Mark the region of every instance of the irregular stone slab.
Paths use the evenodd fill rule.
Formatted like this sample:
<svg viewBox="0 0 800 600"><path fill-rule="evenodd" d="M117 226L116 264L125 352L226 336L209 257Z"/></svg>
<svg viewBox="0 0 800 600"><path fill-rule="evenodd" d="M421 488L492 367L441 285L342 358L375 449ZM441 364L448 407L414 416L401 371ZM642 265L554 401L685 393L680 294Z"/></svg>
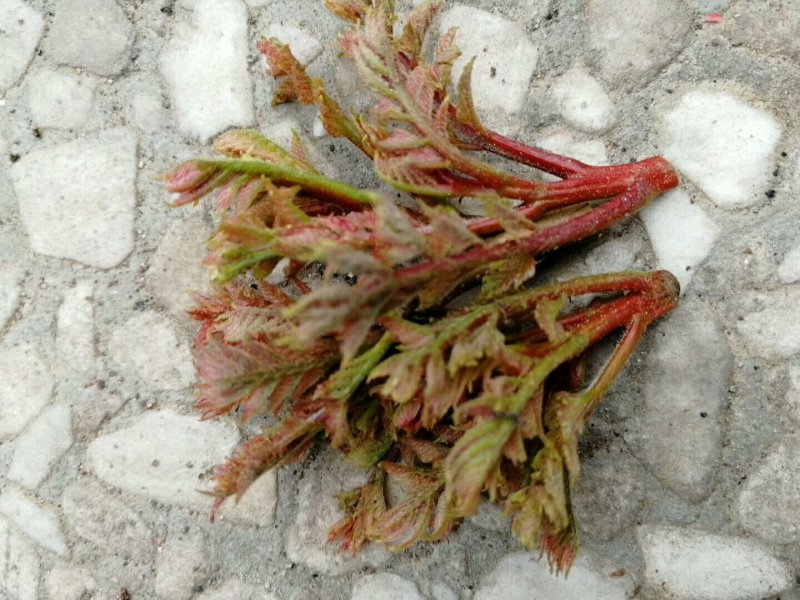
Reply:
<svg viewBox="0 0 800 600"><path fill-rule="evenodd" d="M559 107L560 112L567 122L575 127L590 132L602 132L609 128L615 121L614 109L611 100L599 82L582 69L575 68L569 71L557 80L553 86L551 92Z"/></svg>
<svg viewBox="0 0 800 600"><path fill-rule="evenodd" d="M129 129L117 128L70 142L31 152L12 165L10 173L19 204L20 213L33 250L44 255L75 260L91 266L110 268L119 264L132 250L135 195L136 159L136 138Z"/></svg>
<svg viewBox="0 0 800 600"><path fill-rule="evenodd" d="M681 283L681 292L684 293L692 279L696 267L707 258L719 234L719 228L700 206L692 201L684 190L673 190L661 196L644 208L639 214L646 228L661 268L671 271Z"/></svg>
<svg viewBox="0 0 800 600"><path fill-rule="evenodd" d="M19 269L15 266L8 263L0 263L0 329L1 331L16 309L18 303L20 292L20 276Z"/></svg>
<svg viewBox="0 0 800 600"><path fill-rule="evenodd" d="M90 281L81 281L64 293L64 299L58 311L57 322L57 346L62 363L73 371L85 374L94 371L96 357L94 343L95 330L94 325L94 309L92 301L93 285Z"/></svg>
<svg viewBox="0 0 800 600"><path fill-rule="evenodd" d="M424 600L419 592L417 586L411 581L392 573L377 573L359 578L354 585L351 596L351 600Z"/></svg>
<svg viewBox="0 0 800 600"><path fill-rule="evenodd" d="M56 566L47 575L46 580L46 584L50 600L83 600L87 598L92 598L97 589L97 583L88 570L72 566L68 567L64 567Z"/></svg>
<svg viewBox="0 0 800 600"><path fill-rule="evenodd" d="M133 27L115 0L57 0L55 4L55 14L47 35L46 52L57 63L88 69L100 75L114 75L123 70L130 60L130 53L134 35Z"/></svg>
<svg viewBox="0 0 800 600"><path fill-rule="evenodd" d="M794 283L800 280L800 245L797 245L786 253L777 271L778 279L783 283ZM0 323L3 321L0 318Z"/></svg>
<svg viewBox="0 0 800 600"><path fill-rule="evenodd" d="M457 30L456 43L464 53L454 64L453 80L458 81L464 66L472 57L476 56L472 77L472 93L477 109L498 110L508 113L518 113L523 107L530 80L538 59L538 51L518 24L492 13L472 7L457 5L441 14L439 27L441 34L456 26Z"/></svg>
<svg viewBox="0 0 800 600"><path fill-rule="evenodd" d="M648 586L662 594L670 594L672 598L690 600L755 600L779 593L793 584L793 578L788 568L757 543L743 538L720 536L687 528L650 525L638 527L637 533L645 562L645 579Z"/></svg>
<svg viewBox="0 0 800 600"><path fill-rule="evenodd" d="M34 124L43 127L66 129L76 129L82 126L86 120L92 107L94 92L92 83L85 77L80 77L73 74L59 71L38 71L28 76L27 80L29 104Z"/></svg>
<svg viewBox="0 0 800 600"><path fill-rule="evenodd" d="M654 327L653 334L654 343L647 359L646 376L643 392L643 406L637 422L631 425L625 438L637 454L666 486L686 500L699 501L709 494L713 486L721 451L721 412L727 394L730 353L726 339L713 314L701 301L691 298L681 303L677 309ZM680 444L675 443L675 431L680 431Z"/></svg>
<svg viewBox="0 0 800 600"><path fill-rule="evenodd" d="M601 73L606 80L628 87L649 79L672 59L686 44L691 30L692 13L680 0L661 0L657 2L639 2L633 10L631 5L613 0L589 0L586 7L588 55L596 72Z"/></svg>
<svg viewBox="0 0 800 600"><path fill-rule="evenodd" d="M170 224L156 251L150 260L146 276L146 283L160 302L167 308L176 313L182 313L193 304L190 291L206 292L210 287L207 271L200 263L207 253L206 243L211 233L211 227L203 221L200 211L185 212Z"/></svg>
<svg viewBox="0 0 800 600"><path fill-rule="evenodd" d="M459 600L458 594L446 586L442 584L434 584L431 589L433 600Z"/></svg>
<svg viewBox="0 0 800 600"><path fill-rule="evenodd" d="M155 73L138 73L126 79L123 85L123 95L126 99L126 106L129 122L139 129L145 132L152 132L165 128L167 123L167 116L165 107L166 101L160 82L160 77Z"/></svg>
<svg viewBox="0 0 800 600"><path fill-rule="evenodd" d="M726 13L724 28L736 42L773 54L782 54L795 60L800 59L800 38L796 35L800 28L800 2L796 0L785 0L776 4L738 0Z"/></svg>
<svg viewBox="0 0 800 600"><path fill-rule="evenodd" d="M90 478L81 478L68 486L64 491L62 498L62 507L69 526L81 537L108 552L139 560L146 560L155 548L153 534L142 520L139 515L118 499L112 496L97 482Z"/></svg>
<svg viewBox="0 0 800 600"><path fill-rule="evenodd" d="M282 23L270 23L262 35L267 38L277 38L283 43L290 46L292 53L300 63L306 65L312 61L322 52L322 46L318 39L302 29L293 25Z"/></svg>
<svg viewBox="0 0 800 600"><path fill-rule="evenodd" d="M206 590L196 596L196 600L278 600L277 596L266 591L262 588L246 584L236 580L231 579L222 584L221 586Z"/></svg>
<svg viewBox="0 0 800 600"><path fill-rule="evenodd" d="M71 429L71 409L66 403L60 403L44 410L32 424L16 441L10 467L7 473L7 478L31 489L35 489L48 475L52 467L70 447L73 441Z"/></svg>
<svg viewBox="0 0 800 600"><path fill-rule="evenodd" d="M262 474L247 490L239 502L237 503L234 497L229 498L222 504L217 513L217 519L222 520L229 520L262 526L271 525L274 519L278 496L276 471L272 469Z"/></svg>
<svg viewBox="0 0 800 600"><path fill-rule="evenodd" d="M797 468L800 458L800 438L792 437L786 440L774 450L758 465L748 477L740 494L739 501L739 515L743 526L749 531L768 542L782 544L800 541L800 524L797 519L800 509L800 475Z"/></svg>
<svg viewBox="0 0 800 600"><path fill-rule="evenodd" d="M170 322L167 318L152 311L147 311L130 318L121 326L114 330L109 345L109 351L113 359L130 378L154 390L176 390L188 387L194 380L194 370L188 345L185 341L178 338Z"/></svg>
<svg viewBox="0 0 800 600"><path fill-rule="evenodd" d="M37 349L31 343L18 346L0 349L0 373L4 373L0 380L0 440L12 437L18 433L36 416L49 400L54 384L52 371L41 357Z"/></svg>
<svg viewBox="0 0 800 600"><path fill-rule="evenodd" d="M25 71L39 42L44 26L44 22L41 14L21 0L0 0L0 21L3 25L0 31L0 56L4 57L0 63L0 91L4 91L14 85Z"/></svg>
<svg viewBox="0 0 800 600"><path fill-rule="evenodd" d="M89 467L101 479L126 491L169 504L176 504L206 510L210 508L210 499L197 490L206 487L203 480L204 474L225 460L239 436L234 425L223 421L201 422L194 416L183 416L169 410L148 412L131 426L97 438L88 446L87 455Z"/></svg>
<svg viewBox="0 0 800 600"><path fill-rule="evenodd" d="M170 536L159 552L155 580L155 591L158 596L167 600L188 600L193 596L196 586L205 579L208 560L203 538L201 534L187 534L182 536L176 535Z"/></svg>
<svg viewBox="0 0 800 600"><path fill-rule="evenodd" d="M29 537L43 547L61 556L68 554L68 550L58 522L58 518L53 510L42 506L17 489L8 486L0 496L0 514L4 515Z"/></svg>
<svg viewBox="0 0 800 600"><path fill-rule="evenodd" d="M39 568L39 560L34 547L24 535L5 519L0 517L0 585L16 600L39 600L38 590Z"/></svg>
<svg viewBox="0 0 800 600"><path fill-rule="evenodd" d="M290 526L286 546L286 554L291 561L303 564L315 571L335 575L367 565L378 566L389 560L389 553L381 546L370 544L356 557L345 556L334 545L327 542L327 530L343 516L335 498L336 494L364 485L367 479L366 472L343 463L331 450L320 454L308 468L297 489L297 511L294 523Z"/></svg>
<svg viewBox="0 0 800 600"><path fill-rule="evenodd" d="M675 108L666 115L662 131L664 156L695 183L720 207L731 208L752 204L762 199L768 176L773 167L772 155L781 136L781 127L771 114L751 106L740 99L725 92L711 92L696 90L683 95Z"/></svg>
<svg viewBox="0 0 800 600"><path fill-rule="evenodd" d="M492 571L484 578L472 600L585 600L589 598L593 600L627 600L634 589L633 583L628 576L616 577L610 576L619 568L582 548L567 577L557 576L550 572L547 561L539 558L538 553L526 552L511 553L504 557Z"/></svg>
<svg viewBox="0 0 800 600"><path fill-rule="evenodd" d="M745 316L735 324L739 332L758 355L770 358L785 358L793 355L800 351L800 313L797 309L800 304L800 290L790 287L754 296L757 303L764 307Z"/></svg>
<svg viewBox="0 0 800 600"><path fill-rule="evenodd" d="M161 56L160 68L167 81L174 108L174 114L182 131L202 142L231 126L245 126L253 123L254 117L251 83L247 68L248 38L248 9L241 0L184 0L179 6L190 11L191 20L178 22Z"/></svg>

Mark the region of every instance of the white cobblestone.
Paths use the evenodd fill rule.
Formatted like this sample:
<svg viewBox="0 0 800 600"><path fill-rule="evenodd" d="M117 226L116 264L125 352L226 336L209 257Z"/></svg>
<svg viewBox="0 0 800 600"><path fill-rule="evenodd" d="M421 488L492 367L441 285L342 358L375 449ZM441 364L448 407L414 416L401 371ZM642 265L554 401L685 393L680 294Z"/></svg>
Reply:
<svg viewBox="0 0 800 600"><path fill-rule="evenodd" d="M793 579L788 568L758 544L747 539L715 535L693 529L652 525L644 525L637 530L645 561L645 580L652 589L680 600L755 600L779 593L792 585Z"/></svg>
<svg viewBox="0 0 800 600"><path fill-rule="evenodd" d="M692 201L685 191L679 189L671 191L657 199L642 210L640 215L646 228L658 260L658 267L671 271L677 278L681 285L681 293L685 292L694 274L695 269L707 258L719 234L719 228L700 206Z"/></svg>
<svg viewBox="0 0 800 600"><path fill-rule="evenodd" d="M90 444L87 451L88 464L93 472L103 480L126 491L162 502L209 510L212 502L197 490L207 486L201 477L212 468L225 461L239 434L230 422L200 422L196 416L183 416L168 410L147 413L130 426L99 437Z"/></svg>
<svg viewBox="0 0 800 600"><path fill-rule="evenodd" d="M84 124L92 107L94 92L94 84L87 76L79 76L68 72L47 70L36 72L27 78L29 102L34 124L43 127L66 129L75 129Z"/></svg>
<svg viewBox="0 0 800 600"><path fill-rule="evenodd" d="M206 575L208 559L202 535L189 533L182 535L173 535L169 537L166 543L159 551L155 581L155 590L157 595L166 600L189 600L193 595L196 585L203 581Z"/></svg>
<svg viewBox="0 0 800 600"><path fill-rule="evenodd" d="M129 130L120 128L32 152L12 165L11 176L19 203L22 220L34 251L50 256L75 260L93 266L108 268L118 265L132 250L135 195L136 157L136 139Z"/></svg>
<svg viewBox="0 0 800 600"><path fill-rule="evenodd" d="M720 457L722 436L722 410L727 396L729 371L731 358L726 339L713 314L701 300L687 298L676 310L653 328L654 336L658 340L647 359L647 377L644 383L642 411L636 423L626 429L625 438L654 474L676 493L690 501L699 501L706 497L712 488ZM680 431L680 444L675 443L675 431Z"/></svg>
<svg viewBox="0 0 800 600"><path fill-rule="evenodd" d="M2 330L15 311L19 300L20 292L20 275L19 268L9 263L0 263L0 330Z"/></svg>
<svg viewBox="0 0 800 600"><path fill-rule="evenodd" d="M24 535L5 519L0 516L0 585L16 600L39 600L38 590L39 568L39 560L34 547Z"/></svg>
<svg viewBox="0 0 800 600"><path fill-rule="evenodd" d="M167 318L151 311L147 311L132 317L113 332L109 345L109 350L113 359L132 380L155 390L176 390L188 387L194 380L194 369L192 365L190 351L185 340L179 338Z"/></svg>
<svg viewBox="0 0 800 600"><path fill-rule="evenodd" d="M626 600L633 591L634 585L628 576L616 577L610 575L619 569L584 550L578 556L567 577L557 576L550 572L546 559L540 559L537 553L527 552L519 552L506 555L481 583L474 596L474 600L580 600L591 598L595 600Z"/></svg>
<svg viewBox="0 0 800 600"><path fill-rule="evenodd" d="M220 586L208 589L196 596L196 600L278 600L277 596L266 591L262 588L231 579L226 581Z"/></svg>
<svg viewBox="0 0 800 600"><path fill-rule="evenodd" d="M683 95L675 108L666 115L663 128L664 155L694 182L720 207L731 208L752 204L763 199L776 145L781 136L781 127L772 115L748 104L727 92L713 92L694 90Z"/></svg>
<svg viewBox="0 0 800 600"><path fill-rule="evenodd" d="M528 38L525 32L519 25L499 16L480 9L457 5L442 14L439 24L440 33L454 27L459 28L455 43L462 49L463 55L454 63L453 80L457 82L464 66L472 56L476 56L472 77L473 98L478 110L499 110L509 114L520 111L523 107L530 79L535 69L538 58L538 51Z"/></svg>
<svg viewBox="0 0 800 600"><path fill-rule="evenodd" d="M185 0L179 5L192 12L191 22L179 22L162 55L160 67L168 83L179 127L187 134L204 142L227 127L249 125L254 119L251 83L247 68L248 39L247 34L247 7L239 0L198 0L192 3Z"/></svg>
<svg viewBox="0 0 800 600"><path fill-rule="evenodd" d="M44 21L41 15L26 3L21 0L0 0L0 21L3 25L0 31L0 55L3 59L0 63L0 93L14 85L23 74L30 61L39 42L44 26Z"/></svg>
<svg viewBox="0 0 800 600"><path fill-rule="evenodd" d="M743 526L750 532L771 543L787 544L800 540L800 524L797 519L800 509L800 478L796 466L800 457L800 439L791 436L770 453L748 476L739 498L739 515Z"/></svg>
<svg viewBox="0 0 800 600"><path fill-rule="evenodd" d="M141 561L148 558L155 547L153 535L140 516L120 500L112 496L96 481L90 478L80 478L65 488L61 502L67 523L78 535L105 551Z"/></svg>
<svg viewBox="0 0 800 600"><path fill-rule="evenodd" d="M94 309L92 300L93 292L93 284L89 281L81 281L65 292L63 301L58 311L57 324L57 346L62 363L74 372L81 373L90 373L94 370L96 357L94 343L95 334L93 313Z"/></svg>
<svg viewBox="0 0 800 600"><path fill-rule="evenodd" d="M322 45L312 34L297 26L284 23L270 23L265 30L263 35L267 38L275 38L290 46L292 53L302 64L306 65L319 55L322 50Z"/></svg>
<svg viewBox="0 0 800 600"><path fill-rule="evenodd" d="M0 495L0 514L4 515L29 537L43 547L59 555L63 556L68 554L68 549L59 525L57 516L54 510L44 507L30 498L22 492L14 488L8 487Z"/></svg>
<svg viewBox="0 0 800 600"><path fill-rule="evenodd" d="M217 518L262 526L266 526L272 524L278 499L277 480L277 472L273 469L263 474L254 482L249 487L238 503L231 497L222 504L217 514Z"/></svg>
<svg viewBox="0 0 800 600"><path fill-rule="evenodd" d="M55 5L54 16L48 32L46 47L47 54L59 63L88 69L100 75L114 75L122 71L129 62L134 33L133 28L122 9L115 0L56 0Z"/></svg>
<svg viewBox="0 0 800 600"><path fill-rule="evenodd" d="M30 344L0 349L0 372L5 374L0 380L0 441L18 434L36 416L49 400L54 384L52 371L42 358L37 348Z"/></svg>
<svg viewBox="0 0 800 600"><path fill-rule="evenodd" d="M736 325L739 332L757 354L771 358L787 358L800 351L800 314L797 310L800 302L800 290L789 287L772 292L750 296L750 299L755 300L761 307L742 317Z"/></svg>
<svg viewBox="0 0 800 600"><path fill-rule="evenodd" d="M416 585L411 581L392 573L378 573L364 576L355 581L350 600L423 600Z"/></svg>
<svg viewBox="0 0 800 600"><path fill-rule="evenodd" d="M580 129L590 132L601 132L613 125L615 118L614 109L611 100L599 82L582 69L576 68L569 71L557 80L552 89L552 93L562 114L568 123Z"/></svg>
<svg viewBox="0 0 800 600"><path fill-rule="evenodd" d="M784 256L777 271L778 279L783 283L794 283L800 280L800 245L797 245L788 251Z"/></svg>
<svg viewBox="0 0 800 600"><path fill-rule="evenodd" d="M12 460L7 474L7 478L33 490L43 482L53 466L69 448L73 441L71 429L71 409L66 403L60 403L45 409L22 435L15 442Z"/></svg>

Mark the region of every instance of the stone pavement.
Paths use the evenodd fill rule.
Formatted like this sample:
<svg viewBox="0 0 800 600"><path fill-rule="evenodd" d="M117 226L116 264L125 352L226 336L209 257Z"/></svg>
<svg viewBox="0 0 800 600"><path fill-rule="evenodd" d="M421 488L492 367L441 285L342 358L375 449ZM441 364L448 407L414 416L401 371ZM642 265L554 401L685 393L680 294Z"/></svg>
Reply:
<svg viewBox="0 0 800 600"><path fill-rule="evenodd" d="M435 28L456 27L465 58L475 54L475 101L488 124L504 133L602 165L663 153L683 173L682 187L660 198L636 220L587 245L552 276L637 268L670 268L684 286L680 309L657 325L597 414L584 438L584 472L574 498L583 549L567 580L553 578L543 563L514 544L503 516L487 507L442 545L421 544L397 556L375 547L353 560L324 545L325 527L338 518L333 493L360 483L364 476L324 452L309 463L262 476L238 506L224 506L217 524L209 524L204 479L240 436L233 421L199 422L192 410L191 325L183 313L189 288L202 288L205 275L198 265L213 216L205 209L170 209L157 177L172 164L203 153L209 140L228 127L253 126L284 143L294 127L314 149L323 170L369 186L371 177L340 142L328 139L307 108L270 108L271 81L254 47L260 35L282 37L315 74L325 75L341 93L356 85L346 67L337 66L330 42L338 25L314 0L0 0L0 599L352 600L796 599L800 597L800 158L800 0L450 0Z"/></svg>

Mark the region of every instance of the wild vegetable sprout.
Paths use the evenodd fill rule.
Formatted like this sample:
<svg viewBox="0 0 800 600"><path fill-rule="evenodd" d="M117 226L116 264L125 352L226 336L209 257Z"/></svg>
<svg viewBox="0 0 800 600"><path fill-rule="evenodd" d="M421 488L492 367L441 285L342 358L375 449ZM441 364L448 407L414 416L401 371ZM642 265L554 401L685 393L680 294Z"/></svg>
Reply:
<svg viewBox="0 0 800 600"><path fill-rule="evenodd" d="M330 530L330 539L351 553L373 540L401 550L420 540L440 540L477 510L482 497L500 504L513 520L513 532L524 546L541 549L558 571L570 568L578 544L569 496L580 470L578 441L586 422L651 323L676 307L679 285L668 272L607 274L536 286L533 282L537 257L594 235L631 216L659 194L679 184L673 168L660 157L624 165L595 167L511 140L481 125L471 98L471 61L453 87L450 72L459 53L451 30L436 41L430 60L422 55L423 40L442 2L429 2L416 8L399 32L390 0L325 0L326 7L349 24L339 39L343 56L354 62L375 103L366 111L353 113L336 101L278 40L261 40L259 47L278 82L273 103L292 101L316 105L327 133L349 140L370 159L380 179L406 196L397 204L380 191L360 189L322 175L311 164L298 136L287 151L253 131L229 131L214 146L226 158L188 161L166 174L167 186L182 206L214 194L221 216L208 259L216 286L210 295L198 295L191 315L201 323L193 351L200 380L197 405L205 419L235 413L243 423L257 419L268 424L240 445L213 476L216 507L228 496L240 496L266 469L303 459L317 441L326 440L349 460L372 470L370 483L339 498L346 516ZM587 375L587 354L598 342L619 332L619 342L599 373ZM550 183L517 175L484 160L491 154L562 178ZM452 199L474 198L483 206L483 217L461 215ZM406 492L400 500L389 504L384 489L389 477ZM282 283L272 285L266 276L281 270Z"/></svg>

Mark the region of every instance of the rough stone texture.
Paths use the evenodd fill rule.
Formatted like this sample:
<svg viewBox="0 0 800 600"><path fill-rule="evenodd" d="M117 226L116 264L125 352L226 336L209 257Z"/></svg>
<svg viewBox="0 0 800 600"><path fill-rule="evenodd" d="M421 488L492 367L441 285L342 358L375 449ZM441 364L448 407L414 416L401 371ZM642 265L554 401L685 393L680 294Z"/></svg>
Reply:
<svg viewBox="0 0 800 600"><path fill-rule="evenodd" d="M800 2L796 0L784 0L780 2L754 2L746 0L739 0L732 5L724 22L725 31L737 42L773 54L783 55L795 60L800 59L800 41L796 33L800 27Z"/></svg>
<svg viewBox="0 0 800 600"><path fill-rule="evenodd" d="M683 48L690 30L691 14L687 7L678 0L664 0L657 2L637 2L635 6L610 0L590 0L587 4L589 58L593 66L610 82L630 86L647 79L665 65Z"/></svg>
<svg viewBox="0 0 800 600"><path fill-rule="evenodd" d="M86 120L92 105L94 91L92 82L86 77L81 77L67 72L57 71L39 71L29 77L27 81L30 108L34 124L41 127L48 127L66 129L72 129L80 127Z"/></svg>
<svg viewBox="0 0 800 600"><path fill-rule="evenodd" d="M123 70L130 60L130 53L134 35L133 27L120 7L115 0L57 0L45 47L47 54L59 63L88 69L100 75L114 75Z"/></svg>
<svg viewBox="0 0 800 600"><path fill-rule="evenodd" d="M0 514L4 515L22 531L34 541L48 550L62 556L68 554L68 549L64 538L61 532L57 517L54 510L44 507L16 488L6 488L0 495Z"/></svg>
<svg viewBox="0 0 800 600"><path fill-rule="evenodd" d="M3 262L0 266L0 329L1 331L13 314L17 307L20 292L19 275L20 277L19 269L13 265Z"/></svg>
<svg viewBox="0 0 800 600"><path fill-rule="evenodd" d="M611 100L599 82L582 69L572 69L560 78L553 86L551 91L565 120L571 125L589 132L601 132L613 125L615 119L614 108Z"/></svg>
<svg viewBox="0 0 800 600"><path fill-rule="evenodd" d="M178 337L168 319L152 311L147 311L129 318L120 328L115 330L109 344L109 350L114 361L121 366L131 379L142 383L148 387L157 390L176 390L188 387L194 381L194 370L192 366L190 351L186 342Z"/></svg>
<svg viewBox="0 0 800 600"><path fill-rule="evenodd" d="M199 0L195 2L184 1L178 6L191 12L190 20L178 23L171 39L161 57L161 69L167 81L179 126L187 134L203 142L228 127L249 125L254 119L250 78L247 69L247 9L241 0Z"/></svg>
<svg viewBox="0 0 800 600"><path fill-rule="evenodd" d="M473 600L551 600L557 598L561 600L584 600L589 597L595 600L626 600L632 592L634 587L630 579L624 576L618 577L610 575L617 570L614 566L586 552L580 554L567 577L554 577L550 571L546 560L540 560L536 553L520 552L509 554L501 561L481 583L474 596Z"/></svg>
<svg viewBox="0 0 800 600"><path fill-rule="evenodd" d="M0 381L0 440L12 437L18 433L35 417L48 401L54 384L52 373L36 348L29 344L6 348L0 347L0 371L4 374Z"/></svg>
<svg viewBox="0 0 800 600"><path fill-rule="evenodd" d="M5 519L0 516L0 584L15 600L39 600L38 590L39 566L39 561L33 546L14 526Z"/></svg>
<svg viewBox="0 0 800 600"><path fill-rule="evenodd" d="M136 139L128 129L119 128L29 153L11 166L11 175L24 225L34 251L50 256L70 259L101 268L110 268L119 264L132 250L136 167Z"/></svg>
<svg viewBox="0 0 800 600"><path fill-rule="evenodd" d="M334 575L358 568L365 563L375 565L383 564L389 557L387 551L375 545L368 546L357 558L350 558L337 551L333 545L327 543L327 530L344 515L339 510L335 495L362 485L366 482L366 473L345 464L330 452L326 452L315 460L300 483L296 494L297 502L297 513L288 533L286 547L286 553L290 560L304 564L314 571Z"/></svg>
<svg viewBox="0 0 800 600"><path fill-rule="evenodd" d="M568 580L552 578L544 566L518 557L508 518L488 504L443 544L423 544L393 555L375 546L354 560L324 542L328 526L340 517L333 494L363 483L368 474L333 462L332 453L264 474L237 505L225 502L214 525L208 523L210 475L240 437L258 432L262 421L238 427L234 416L203 423L191 408L194 376L188 354L196 326L183 314L189 289L205 289L204 243L219 215L209 202L197 209L171 210L159 175L181 160L215 154L204 142L228 127L253 126L283 145L296 129L319 172L365 187L379 185L363 156L321 131L315 108L269 103L275 84L254 44L264 34L287 40L313 76L325 79L333 96L360 111L369 101L352 62L335 60L337 21L315 0L0 0L0 498L29 533L0 513L0 599L21 600L116 600L126 588L133 600L188 596L200 600L320 600L350 598L358 582L371 595L387 595L397 575L411 594L435 600L626 597L657 600L703 597L765 598L800 599L797 471L800 417L800 210L798 90L798 1L684 0L643 1L450 0L430 31L460 25L461 65L478 56L473 86L484 123L503 134L598 164L621 163L667 152L681 171L681 189L658 199L641 215L596 238L540 258L538 282L623 270L673 269L683 284L681 307L672 319L650 327L623 374L593 416L581 441L582 473L572 494L581 550ZM763 569L763 542L786 566ZM400 0L398 25L424 0ZM52 543L60 535L68 551L61 557L30 536ZM708 12L722 12L722 23L706 22ZM589 362L597 367L613 339ZM174 549L195 536L203 545ZM740 537L707 540L705 532ZM189 569L202 552L202 571Z"/></svg>
<svg viewBox="0 0 800 600"><path fill-rule="evenodd" d="M238 436L233 425L222 421L203 423L194 416L183 416L169 410L146 412L139 420L129 426L99 437L90 444L87 451L88 465L96 475L107 482L126 491L169 504L176 504L204 509L209 508L209 499L196 490L206 487L201 477L212 467L223 462Z"/></svg>
<svg viewBox="0 0 800 600"><path fill-rule="evenodd" d="M0 31L0 54L3 58L0 62L0 92L4 91L14 85L24 72L30 61L39 42L44 26L43 18L38 12L21 0L0 0L0 21L3 25Z"/></svg>
<svg viewBox="0 0 800 600"><path fill-rule="evenodd" d="M146 282L158 300L171 311L182 313L192 305L191 291L205 291L209 288L207 270L200 264L207 253L205 243L211 232L210 228L203 220L199 211L191 211L182 218L170 224L151 259L146 276Z"/></svg>
<svg viewBox="0 0 800 600"><path fill-rule="evenodd" d="M171 535L163 547L159 548L155 581L155 591L158 596L167 600L189 600L193 595L196 586L203 581L206 575L208 559L204 549L204 541L201 535L195 534Z"/></svg>
<svg viewBox="0 0 800 600"><path fill-rule="evenodd" d="M94 321L93 314L94 309L92 301L93 289L92 283L88 281L81 281L65 292L63 301L59 309L57 319L57 346L62 363L70 369L78 373L88 373L92 371L96 358L94 345L95 341Z"/></svg>
<svg viewBox="0 0 800 600"><path fill-rule="evenodd" d="M684 294L698 266L703 262L713 247L719 233L719 228L698 203L694 203L683 190L674 190L648 205L640 214L659 262L659 267L671 271L678 279L681 285L681 290Z"/></svg>
<svg viewBox="0 0 800 600"><path fill-rule="evenodd" d="M737 329L750 345L759 355L772 358L787 358L800 351L800 314L796 309L800 300L800 290L793 287L789 287L765 294L756 294L748 298L756 308L737 322Z"/></svg>
<svg viewBox="0 0 800 600"><path fill-rule="evenodd" d="M771 114L747 104L737 97L725 92L694 90L683 95L675 108L665 118L663 132L665 157L694 182L720 207L729 208L753 204L763 196L768 176L772 168L775 148L781 136L781 127Z"/></svg>
<svg viewBox="0 0 800 600"><path fill-rule="evenodd" d="M530 78L535 70L538 57L537 50L520 26L497 15L479 9L463 6L456 6L444 12L439 23L439 32L444 32L453 27L457 27L456 43L464 52L454 65L453 78L457 82L464 65L476 55L472 76L473 99L477 109L486 111L499 110L509 114L522 110Z"/></svg>
<svg viewBox="0 0 800 600"><path fill-rule="evenodd" d="M706 497L712 488L720 457L722 433L722 411L728 388L730 353L726 340L712 312L700 300L686 299L674 312L653 328L655 342L648 358L643 393L643 407L637 421L624 436L657 477L676 493L689 500L698 501ZM680 431L680 444L675 443L675 431Z"/></svg>
<svg viewBox="0 0 800 600"><path fill-rule="evenodd" d="M352 591L351 600L423 600L416 585L410 581L393 573L378 573L371 575L366 575L356 581Z"/></svg>
<svg viewBox="0 0 800 600"><path fill-rule="evenodd" d="M742 538L726 537L686 528L646 525L639 528L638 534L645 561L645 580L650 587L672 598L692 600L755 600L779 593L791 585L793 579L789 569L758 544Z"/></svg>
<svg viewBox="0 0 800 600"><path fill-rule="evenodd" d="M47 476L52 467L72 444L71 419L71 408L63 402L46 408L23 434L19 436L14 445L14 451L10 467L7 473L8 478L30 489L35 489Z"/></svg>
<svg viewBox="0 0 800 600"><path fill-rule="evenodd" d="M97 588L97 583L88 570L74 567L55 567L48 574L46 578L46 585L50 600L84 600L91 597Z"/></svg>
<svg viewBox="0 0 800 600"><path fill-rule="evenodd" d="M67 524L80 536L104 551L144 561L155 547L153 535L147 526L137 514L124 503L110 494L96 481L90 478L83 478L70 485L65 489L62 499L62 505Z"/></svg>
<svg viewBox="0 0 800 600"><path fill-rule="evenodd" d="M800 438L790 437L769 453L765 459L756 466L745 482L739 498L739 515L743 526L750 532L771 543L786 544L800 540L800 525L796 516L800 510L800 474L796 468L800 458Z"/></svg>

